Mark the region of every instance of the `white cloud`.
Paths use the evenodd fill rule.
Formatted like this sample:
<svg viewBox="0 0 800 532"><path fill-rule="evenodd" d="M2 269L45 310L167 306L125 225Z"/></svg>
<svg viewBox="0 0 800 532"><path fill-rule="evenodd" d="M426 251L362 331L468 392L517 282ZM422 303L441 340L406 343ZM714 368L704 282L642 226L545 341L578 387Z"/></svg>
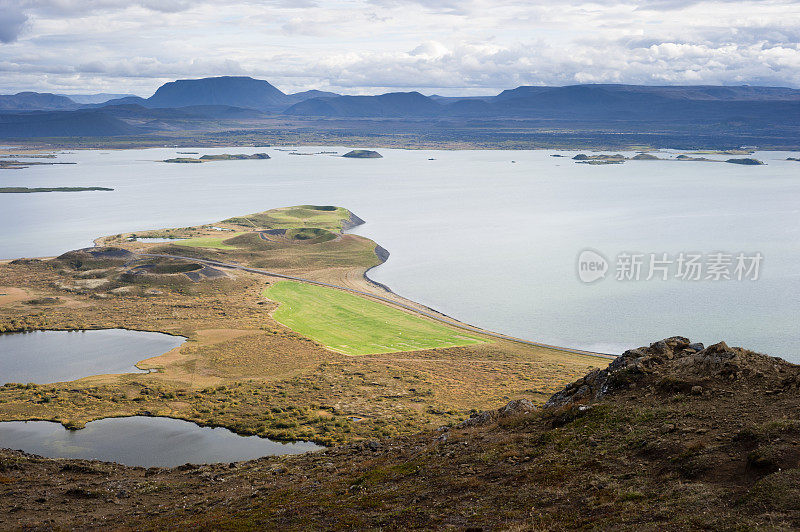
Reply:
<svg viewBox="0 0 800 532"><path fill-rule="evenodd" d="M431 92L485 94L522 84L562 84L596 82L633 83L744 83L800 86L800 2L787 0L621 0L605 2L594 0L568 0L560 3L526 0L300 0L92 0L0 0L0 94L22 90L135 92L147 96L164 81L176 78L234 74L264 77L286 91L319 88L354 93L415 89Z"/></svg>

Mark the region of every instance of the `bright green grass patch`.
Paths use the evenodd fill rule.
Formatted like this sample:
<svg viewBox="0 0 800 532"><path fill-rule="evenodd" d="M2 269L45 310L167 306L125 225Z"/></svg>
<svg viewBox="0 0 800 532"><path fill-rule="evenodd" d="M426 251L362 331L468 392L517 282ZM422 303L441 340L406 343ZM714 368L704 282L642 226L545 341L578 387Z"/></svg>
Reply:
<svg viewBox="0 0 800 532"><path fill-rule="evenodd" d="M361 355L468 345L483 342L482 338L468 335L439 323L410 314L383 304L340 290L300 282L281 281L266 289L263 295L280 304L272 316L276 321L339 352L351 355Z"/></svg>
<svg viewBox="0 0 800 532"><path fill-rule="evenodd" d="M225 250L239 249L237 247L223 243L226 241L242 233L238 233L236 234L229 234L223 237L199 237L182 240L177 240L171 244L180 246L204 248L209 248Z"/></svg>

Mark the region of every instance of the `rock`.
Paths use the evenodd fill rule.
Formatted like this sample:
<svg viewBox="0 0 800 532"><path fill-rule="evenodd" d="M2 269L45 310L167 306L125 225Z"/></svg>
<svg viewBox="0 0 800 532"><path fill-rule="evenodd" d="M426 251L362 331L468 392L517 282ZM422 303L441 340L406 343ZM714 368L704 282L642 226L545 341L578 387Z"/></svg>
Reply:
<svg viewBox="0 0 800 532"><path fill-rule="evenodd" d="M502 417L512 415L531 413L535 408L533 403L526 399L521 399L517 400L511 401L499 410L499 415Z"/></svg>
<svg viewBox="0 0 800 532"><path fill-rule="evenodd" d="M658 381L691 383L714 378L733 380L745 378L756 378L759 373L777 376L790 364L784 361L775 364L775 359L740 348L731 348L724 341L705 348L699 343L692 343L685 337L676 336L653 343L649 346L628 350L612 361L606 369L595 370L556 393L547 402L543 408L556 408L595 401L619 389L630 389ZM703 394L703 388L698 386L690 389L692 394ZM660 377L641 383L637 382L649 376Z"/></svg>
<svg viewBox="0 0 800 532"><path fill-rule="evenodd" d="M462 428L484 425L497 420L497 419L513 415L519 415L528 414L534 411L536 407L533 403L526 399L520 399L511 401L503 407L497 410L483 412L474 414L468 419L463 421L455 426Z"/></svg>

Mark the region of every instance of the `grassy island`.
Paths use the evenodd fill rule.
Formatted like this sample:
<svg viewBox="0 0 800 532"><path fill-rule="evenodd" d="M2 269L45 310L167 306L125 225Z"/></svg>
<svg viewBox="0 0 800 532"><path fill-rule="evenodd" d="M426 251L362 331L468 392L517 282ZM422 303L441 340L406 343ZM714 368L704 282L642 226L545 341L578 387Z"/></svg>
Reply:
<svg viewBox="0 0 800 532"><path fill-rule="evenodd" d="M383 156L379 153L375 151L371 150L356 149L346 153L341 157L352 158L382 158Z"/></svg>
<svg viewBox="0 0 800 532"><path fill-rule="evenodd" d="M171 158L162 161L168 163L173 163L194 164L212 161L229 160L265 160L270 159L269 155L265 153L249 154L227 154L205 155L198 158L184 157Z"/></svg>

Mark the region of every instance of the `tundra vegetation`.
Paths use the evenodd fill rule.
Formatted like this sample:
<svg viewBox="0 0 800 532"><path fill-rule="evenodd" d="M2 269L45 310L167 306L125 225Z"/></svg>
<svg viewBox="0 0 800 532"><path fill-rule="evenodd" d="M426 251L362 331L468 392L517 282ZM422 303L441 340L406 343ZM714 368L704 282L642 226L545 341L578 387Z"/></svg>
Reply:
<svg viewBox="0 0 800 532"><path fill-rule="evenodd" d="M0 451L0 512L14 528L107 528L110 522L123 529L267 529L271 530L434 529L541 530L603 529L624 530L796 530L800 524L800 366L721 343L706 347L676 336L626 353L606 369L593 371L564 388L541 407L525 400L510 401L500 409L486 411L455 424L411 434L349 442L322 452L288 457L269 457L242 463L143 469L90 461L42 459L11 450ZM459 362L448 361L452 379L462 375ZM218 401L229 396L224 389L213 397ZM438 386L445 383L448 375L438 374Z"/></svg>

